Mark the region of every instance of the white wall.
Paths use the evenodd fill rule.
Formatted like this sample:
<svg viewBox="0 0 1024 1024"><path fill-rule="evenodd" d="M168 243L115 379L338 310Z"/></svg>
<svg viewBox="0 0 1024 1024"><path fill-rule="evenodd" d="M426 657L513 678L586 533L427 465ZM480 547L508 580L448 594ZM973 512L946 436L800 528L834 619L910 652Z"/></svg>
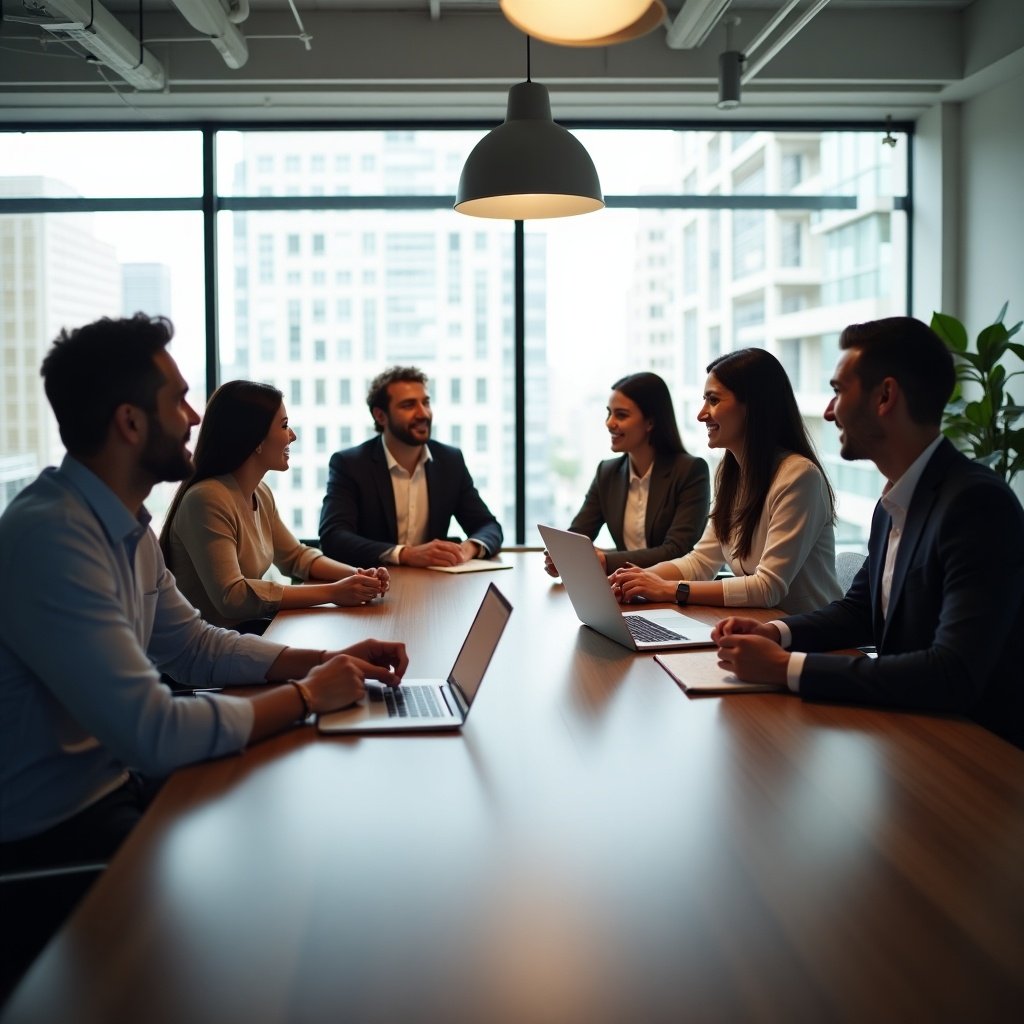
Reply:
<svg viewBox="0 0 1024 1024"><path fill-rule="evenodd" d="M991 321L1008 299L1007 325L1024 319L1024 133L1024 75L1019 75L961 104L961 183L959 301L960 314L972 336ZM1024 377L1016 379L1009 390L1019 402L1024 401ZM1008 371L1024 369L1021 362L1011 355L1006 358ZM1024 502L1024 473L1015 480L1016 493ZM1014 340L1024 343L1024 330Z"/></svg>
<svg viewBox="0 0 1024 1024"><path fill-rule="evenodd" d="M959 227L961 236L958 304L962 317L973 332L990 322L1008 298L1010 305L1008 317L1012 323L1024 318L1024 132L1024 75L1019 75L961 104L961 153L960 170L962 201ZM1024 398L1023 388L1017 398Z"/></svg>

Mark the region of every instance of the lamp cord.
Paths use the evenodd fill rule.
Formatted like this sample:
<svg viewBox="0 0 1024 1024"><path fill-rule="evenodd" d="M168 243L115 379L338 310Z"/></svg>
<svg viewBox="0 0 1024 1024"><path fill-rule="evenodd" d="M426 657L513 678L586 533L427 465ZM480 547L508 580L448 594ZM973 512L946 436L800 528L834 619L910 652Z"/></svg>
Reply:
<svg viewBox="0 0 1024 1024"><path fill-rule="evenodd" d="M531 76L531 63L530 36L526 35L527 55L527 82L532 81Z"/></svg>

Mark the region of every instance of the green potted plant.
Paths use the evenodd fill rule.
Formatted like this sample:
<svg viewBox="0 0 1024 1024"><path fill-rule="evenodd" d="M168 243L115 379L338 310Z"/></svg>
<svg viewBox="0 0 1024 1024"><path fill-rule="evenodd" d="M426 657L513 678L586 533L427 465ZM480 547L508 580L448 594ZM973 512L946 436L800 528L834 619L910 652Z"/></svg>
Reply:
<svg viewBox="0 0 1024 1024"><path fill-rule="evenodd" d="M1024 427L1016 426L1024 412L1005 387L1012 378L1024 374L1024 369L1008 373L1001 360L1008 351L1024 361L1024 345L1013 343L1010 339L1021 329L1022 321L1008 329L1003 322L1008 306L1006 302L995 321L980 332L973 352L969 348L967 331L959 320L947 314L933 313L931 325L955 355L957 383L943 418L943 433L964 453L995 470L1009 483L1024 466Z"/></svg>

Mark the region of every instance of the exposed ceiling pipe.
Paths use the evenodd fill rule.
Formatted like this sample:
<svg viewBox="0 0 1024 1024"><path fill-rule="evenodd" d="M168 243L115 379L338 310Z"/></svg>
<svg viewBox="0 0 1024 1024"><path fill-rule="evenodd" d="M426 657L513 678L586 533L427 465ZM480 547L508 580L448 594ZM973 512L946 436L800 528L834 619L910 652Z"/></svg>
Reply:
<svg viewBox="0 0 1024 1024"><path fill-rule="evenodd" d="M669 47L675 49L691 49L700 46L705 40L724 14L731 0L686 0L682 7L667 30L666 41Z"/></svg>
<svg viewBox="0 0 1024 1024"><path fill-rule="evenodd" d="M162 65L123 24L99 3L88 0L45 0L45 9L67 20L50 22L40 20L31 22L63 39L71 40L82 46L97 60L138 90L155 91L165 89L166 75Z"/></svg>
<svg viewBox="0 0 1024 1024"><path fill-rule="evenodd" d="M816 0L792 25L785 29L760 57L750 62L750 50L746 52L747 61L743 71L741 81L745 85L779 53L829 2L829 0Z"/></svg>
<svg viewBox="0 0 1024 1024"><path fill-rule="evenodd" d="M244 36L229 18L228 9L220 0L171 0L193 28L205 35L220 53L228 67L236 69L242 67L248 60L248 47Z"/></svg>

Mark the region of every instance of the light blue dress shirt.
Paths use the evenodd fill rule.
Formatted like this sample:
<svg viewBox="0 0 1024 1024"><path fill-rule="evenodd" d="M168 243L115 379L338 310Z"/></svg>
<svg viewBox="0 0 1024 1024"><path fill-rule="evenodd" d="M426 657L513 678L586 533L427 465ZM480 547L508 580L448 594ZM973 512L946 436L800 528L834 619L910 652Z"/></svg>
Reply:
<svg viewBox="0 0 1024 1024"><path fill-rule="evenodd" d="M137 519L99 478L69 455L58 469L49 468L12 500L0 523L0 842L35 835L87 807L119 785L129 767L158 778L183 765L240 750L250 736L254 715L249 701L218 694L176 700L159 680L161 670L192 686L260 683L283 646L206 625L176 588L143 508Z"/></svg>

